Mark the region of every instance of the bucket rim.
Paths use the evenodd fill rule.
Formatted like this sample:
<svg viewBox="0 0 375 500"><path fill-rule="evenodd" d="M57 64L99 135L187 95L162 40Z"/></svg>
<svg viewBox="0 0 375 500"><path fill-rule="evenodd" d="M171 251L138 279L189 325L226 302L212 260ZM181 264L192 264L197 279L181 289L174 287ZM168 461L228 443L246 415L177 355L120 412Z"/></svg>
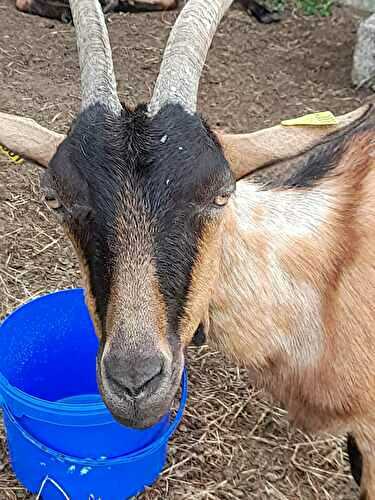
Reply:
<svg viewBox="0 0 375 500"><path fill-rule="evenodd" d="M75 417L79 418L95 416L104 417L109 413L103 401L92 403L86 403L74 404L48 400L34 396L18 388L9 381L0 370L0 406L4 405L4 394L8 395L17 403L25 404L37 411L52 414L60 417L62 413L68 417ZM34 297L20 305L8 314L0 324L0 336L2 328L18 314L22 310L37 302L48 300L51 296L64 295L79 295L84 298L84 288L80 287L74 287L55 291ZM109 423L112 418L108 418Z"/></svg>
<svg viewBox="0 0 375 500"><path fill-rule="evenodd" d="M59 452L50 447L45 445L24 429L20 423L15 418L7 406L5 404L2 409L6 417L17 430L25 439L45 453L52 456L57 460L89 467L102 467L115 466L144 459L149 456L157 452L163 445L167 444L172 435L176 430L182 419L186 405L188 394L187 372L185 367L182 376L182 392L178 410L174 418L170 423L167 429L154 441L141 449L119 457L100 459L74 457L74 456Z"/></svg>

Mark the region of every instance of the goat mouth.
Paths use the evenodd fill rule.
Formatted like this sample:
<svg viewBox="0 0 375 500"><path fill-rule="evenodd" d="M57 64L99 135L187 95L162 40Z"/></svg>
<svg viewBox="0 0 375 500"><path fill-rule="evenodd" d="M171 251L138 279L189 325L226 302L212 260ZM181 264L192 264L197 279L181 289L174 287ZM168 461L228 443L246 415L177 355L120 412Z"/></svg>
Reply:
<svg viewBox="0 0 375 500"><path fill-rule="evenodd" d="M136 411L133 416L128 416L130 415L125 416L122 414L117 414L112 412L114 419L119 423L124 426L132 429L143 430L150 428L158 423L162 419L164 415L153 416L147 415L148 416L138 415Z"/></svg>
<svg viewBox="0 0 375 500"><path fill-rule="evenodd" d="M155 425L165 416L170 412L179 389L180 376L180 369L176 366L170 375L168 386L142 397L133 398L129 398L125 396L120 396L105 390L102 383L100 383L100 390L105 404L116 421L127 427L135 429L146 429Z"/></svg>
<svg viewBox="0 0 375 500"><path fill-rule="evenodd" d="M110 396L103 398L105 403L115 420L127 427L137 429L146 429L155 425L169 412L171 405L173 401L173 397L169 397L166 395L156 401L154 397L150 402L146 400L140 403L136 400L132 400L130 401L125 399L117 400L113 400Z"/></svg>

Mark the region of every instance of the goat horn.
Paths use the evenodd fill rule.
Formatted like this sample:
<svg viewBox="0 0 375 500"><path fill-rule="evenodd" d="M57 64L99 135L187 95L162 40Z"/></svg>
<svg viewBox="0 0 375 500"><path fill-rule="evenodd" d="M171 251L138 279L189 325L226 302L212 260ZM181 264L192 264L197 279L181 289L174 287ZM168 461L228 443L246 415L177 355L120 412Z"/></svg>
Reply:
<svg viewBox="0 0 375 500"><path fill-rule="evenodd" d="M189 0L181 12L171 32L165 49L161 66L149 107L149 115L153 116L167 103L181 104L189 112L193 114L196 110L199 80L210 45L221 18L234 0Z"/></svg>
<svg viewBox="0 0 375 500"><path fill-rule="evenodd" d="M108 34L102 9L98 0L70 0L70 5L76 33L81 75L81 90L82 98L81 109L83 110L96 103L101 104L117 115L121 113L122 107L117 95L117 89L113 66L112 56Z"/></svg>

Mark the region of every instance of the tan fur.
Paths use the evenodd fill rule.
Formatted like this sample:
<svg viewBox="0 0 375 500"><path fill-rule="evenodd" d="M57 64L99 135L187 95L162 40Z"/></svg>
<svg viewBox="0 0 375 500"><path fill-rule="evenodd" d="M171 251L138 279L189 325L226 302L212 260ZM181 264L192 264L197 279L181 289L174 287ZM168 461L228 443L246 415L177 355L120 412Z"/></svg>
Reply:
<svg viewBox="0 0 375 500"><path fill-rule="evenodd" d="M186 300L184 315L180 323L179 334L183 345L186 346L190 343L193 336L199 325L203 320L205 331L207 327L209 302L214 289L217 285L217 280L219 261L219 248L223 234L223 225L212 222L206 226L198 250L198 254L193 268L190 286Z"/></svg>
<svg viewBox="0 0 375 500"><path fill-rule="evenodd" d="M137 241L119 241L122 250L116 263L108 303L106 323L106 331L111 333L111 338L107 338L107 344L117 342L117 338L125 338L130 348L137 350L138 344L155 344L155 333L157 333L159 346L170 359L171 355L166 340L167 318L166 305L160 291L153 259L152 241L149 237L151 230L138 231ZM117 235L126 235L135 233L128 230L129 221L120 215L118 222ZM148 224L146 216L142 224L146 228ZM122 279L125 274L126 280Z"/></svg>
<svg viewBox="0 0 375 500"><path fill-rule="evenodd" d="M21 11L29 12L28 11L29 7L30 9L31 0L16 0L16 7Z"/></svg>
<svg viewBox="0 0 375 500"><path fill-rule="evenodd" d="M374 243L375 195L374 133L370 132L356 135L349 143L333 175L323 179L313 189L261 190L254 184L244 181L238 182L237 193L228 210L220 274L220 281L210 306L211 328L209 338L213 344L249 368L252 383L264 388L287 407L291 420L308 431L352 431L360 436L360 445L363 451L368 447L375 451L375 337L373 329L375 322L375 247ZM363 484L368 500L375 499L375 461L368 456ZM363 428L372 430L366 435Z"/></svg>
<svg viewBox="0 0 375 500"><path fill-rule="evenodd" d="M84 287L85 295L85 302L87 306L90 316L95 328L96 335L100 338L102 337L102 327L97 311L96 301L92 292L90 284L89 273L88 266L85 258L80 246L77 242L74 236L68 228L64 226L65 233L71 242L74 248L77 255Z"/></svg>
<svg viewBox="0 0 375 500"><path fill-rule="evenodd" d="M375 445L374 447L375 439L375 422L372 420L365 425L361 424L357 425L356 429L354 433L356 441L362 453L363 465L361 485L361 493L360 500L372 500L375 496Z"/></svg>

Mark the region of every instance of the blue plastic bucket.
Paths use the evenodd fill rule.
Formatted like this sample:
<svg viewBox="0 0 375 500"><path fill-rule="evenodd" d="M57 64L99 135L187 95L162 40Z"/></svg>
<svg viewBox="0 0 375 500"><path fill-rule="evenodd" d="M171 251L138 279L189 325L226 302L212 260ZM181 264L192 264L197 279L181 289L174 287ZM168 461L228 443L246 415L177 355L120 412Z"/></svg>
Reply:
<svg viewBox="0 0 375 500"><path fill-rule="evenodd" d="M54 293L34 300L22 306L9 316L0 327L0 391L11 459L16 474L21 482L33 493L37 493L43 485L43 499L64 498L63 491L73 500L87 499L116 500L132 496L154 481L165 464L168 440L182 418L187 395L187 378L184 372L180 408L173 422L166 416L154 426L145 430L133 430L120 425L112 417L99 396L96 381L96 355L98 343L85 303L82 289L74 289Z"/></svg>

